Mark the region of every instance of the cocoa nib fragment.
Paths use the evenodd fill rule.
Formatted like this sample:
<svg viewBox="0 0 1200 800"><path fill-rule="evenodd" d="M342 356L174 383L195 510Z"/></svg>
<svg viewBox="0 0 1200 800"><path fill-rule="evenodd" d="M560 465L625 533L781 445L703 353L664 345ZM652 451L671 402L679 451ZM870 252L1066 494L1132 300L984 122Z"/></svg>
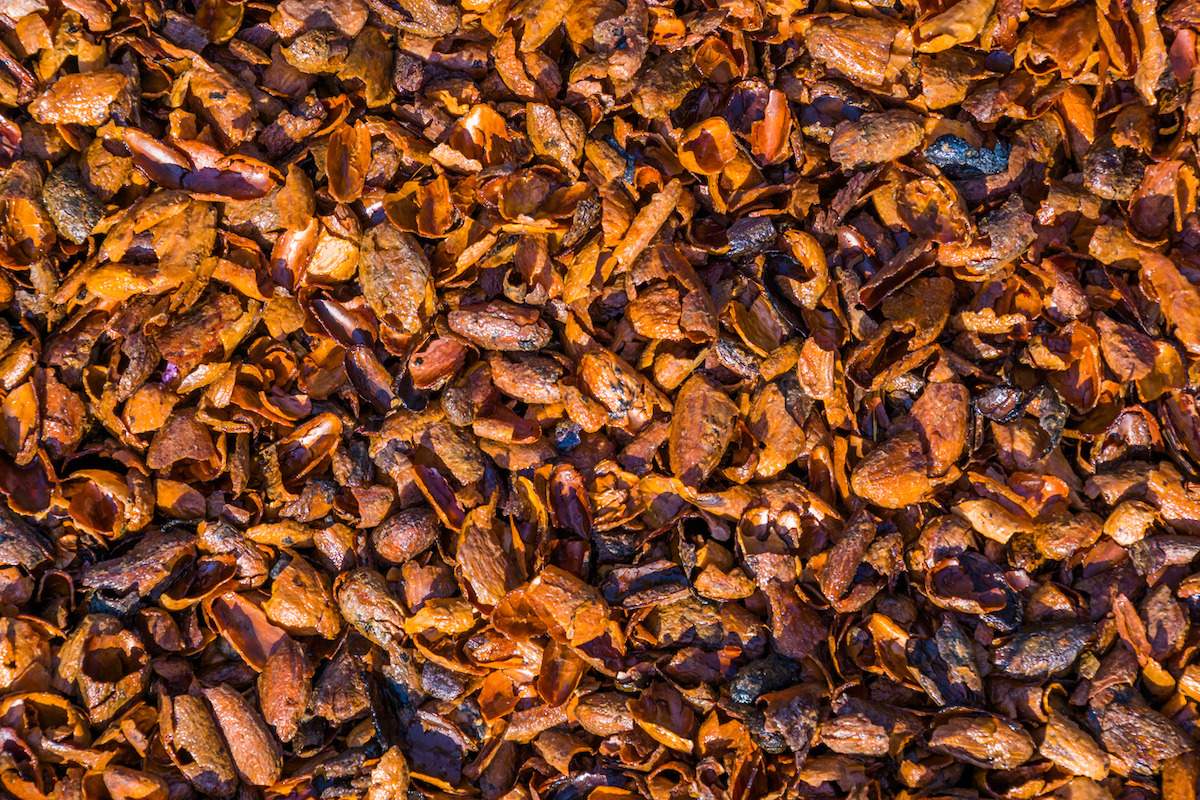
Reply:
<svg viewBox="0 0 1200 800"><path fill-rule="evenodd" d="M194 554L196 547L194 534L182 531L152 533L141 539L128 554L100 562L84 569L82 577L82 584L89 588L109 590L121 594L134 590L141 594L148 594L161 584L170 574L176 562L186 559Z"/></svg>
<svg viewBox="0 0 1200 800"><path fill-rule="evenodd" d="M1088 718L1098 730L1100 742L1109 755L1114 767L1124 772L1151 774L1160 772L1165 762L1195 747L1177 724L1149 706L1147 702L1128 687L1106 689L1090 702Z"/></svg>
<svg viewBox="0 0 1200 800"><path fill-rule="evenodd" d="M488 304L468 306L450 313L447 318L450 329L485 349L505 351L528 351L539 350L548 344L552 335L550 329L541 320L538 312L520 307L501 301L494 301Z"/></svg>
<svg viewBox="0 0 1200 800"><path fill-rule="evenodd" d="M952 713L935 722L929 744L931 750L948 755L979 767L994 769L1010 769L1020 766L1032 757L1034 750L1032 737L1014 721L993 715L972 713L956 714Z"/></svg>
<svg viewBox="0 0 1200 800"><path fill-rule="evenodd" d="M43 185L43 203L51 217L59 234L75 244L83 244L92 233L104 213L100 202L83 183L79 169L72 164L66 163L53 170Z"/></svg>
<svg viewBox="0 0 1200 800"><path fill-rule="evenodd" d="M786 688L798 682L802 677L802 672L797 664L780 655L772 655L764 659L753 662L740 669L730 682L730 694L734 701L740 703L753 703L763 695Z"/></svg>
<svg viewBox="0 0 1200 800"><path fill-rule="evenodd" d="M1041 628L1030 626L993 649L992 660L994 665L1006 674L1021 678L1044 679L1071 667L1075 660L1096 634L1096 626L1090 623L1072 625L1058 625Z"/></svg>

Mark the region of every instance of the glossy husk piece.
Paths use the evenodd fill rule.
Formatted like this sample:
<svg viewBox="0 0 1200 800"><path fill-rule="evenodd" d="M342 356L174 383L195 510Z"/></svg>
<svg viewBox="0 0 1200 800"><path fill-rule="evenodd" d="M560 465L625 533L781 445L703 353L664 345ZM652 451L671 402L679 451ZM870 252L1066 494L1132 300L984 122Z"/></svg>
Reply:
<svg viewBox="0 0 1200 800"><path fill-rule="evenodd" d="M6 0L0 3L0 369L0 794L20 800L536 800L1196 800L1200 787L1200 180L1200 3L1196 0L819 0Z"/></svg>

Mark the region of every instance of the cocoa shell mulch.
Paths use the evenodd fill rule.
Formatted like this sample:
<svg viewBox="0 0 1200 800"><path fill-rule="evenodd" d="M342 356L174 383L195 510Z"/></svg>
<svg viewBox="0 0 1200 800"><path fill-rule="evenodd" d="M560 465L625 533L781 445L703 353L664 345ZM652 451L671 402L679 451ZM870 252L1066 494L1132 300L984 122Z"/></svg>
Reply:
<svg viewBox="0 0 1200 800"><path fill-rule="evenodd" d="M1197 800L1200 767L1200 178L1200 0L273 0L0 0L0 796L8 800Z"/></svg>

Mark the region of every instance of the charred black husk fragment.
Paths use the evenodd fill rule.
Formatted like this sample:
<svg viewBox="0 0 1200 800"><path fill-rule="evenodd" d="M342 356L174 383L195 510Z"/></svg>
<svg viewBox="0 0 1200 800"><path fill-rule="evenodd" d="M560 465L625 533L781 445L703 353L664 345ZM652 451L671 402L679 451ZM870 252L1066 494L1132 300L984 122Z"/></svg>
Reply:
<svg viewBox="0 0 1200 800"><path fill-rule="evenodd" d="M1012 146L1005 142L998 142L991 148L973 148L966 140L952 134L946 134L938 138L922 152L925 160L937 167L952 180L960 180L998 174L1007 170Z"/></svg>

